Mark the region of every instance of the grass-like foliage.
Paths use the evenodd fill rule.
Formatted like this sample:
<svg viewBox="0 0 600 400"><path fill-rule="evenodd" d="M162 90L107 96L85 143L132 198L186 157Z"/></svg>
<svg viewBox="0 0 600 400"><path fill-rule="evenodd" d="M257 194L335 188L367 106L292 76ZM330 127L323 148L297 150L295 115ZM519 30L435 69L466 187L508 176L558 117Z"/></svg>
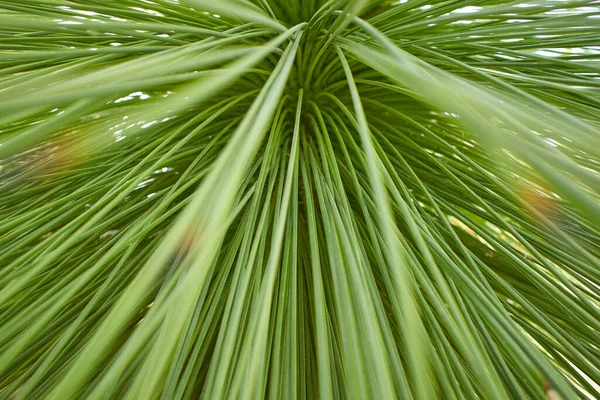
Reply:
<svg viewBox="0 0 600 400"><path fill-rule="evenodd" d="M313 399L567 399L600 397L600 72L600 2L596 0L251 0L0 0L0 399L199 399L250 398Z"/></svg>

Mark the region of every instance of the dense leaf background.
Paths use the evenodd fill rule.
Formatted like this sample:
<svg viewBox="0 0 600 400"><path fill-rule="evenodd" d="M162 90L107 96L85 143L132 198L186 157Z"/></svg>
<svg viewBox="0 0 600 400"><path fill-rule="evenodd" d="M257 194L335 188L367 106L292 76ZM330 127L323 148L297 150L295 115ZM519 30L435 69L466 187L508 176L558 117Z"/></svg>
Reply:
<svg viewBox="0 0 600 400"><path fill-rule="evenodd" d="M414 399L599 398L600 392L600 2L596 0L403 0L396 2L376 0L0 0L0 399L56 399L331 398Z"/></svg>

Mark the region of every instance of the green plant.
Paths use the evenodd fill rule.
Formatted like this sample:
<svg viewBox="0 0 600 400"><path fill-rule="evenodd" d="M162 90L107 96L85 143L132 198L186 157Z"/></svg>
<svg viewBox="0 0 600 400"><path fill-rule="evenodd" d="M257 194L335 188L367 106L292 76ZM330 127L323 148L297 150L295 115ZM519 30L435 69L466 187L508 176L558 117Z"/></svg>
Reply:
<svg viewBox="0 0 600 400"><path fill-rule="evenodd" d="M117 398L132 399L228 398L492 398L600 397L600 202L600 42L600 2L587 0L523 1L209 0L1 0L0 13L0 398L23 399Z"/></svg>

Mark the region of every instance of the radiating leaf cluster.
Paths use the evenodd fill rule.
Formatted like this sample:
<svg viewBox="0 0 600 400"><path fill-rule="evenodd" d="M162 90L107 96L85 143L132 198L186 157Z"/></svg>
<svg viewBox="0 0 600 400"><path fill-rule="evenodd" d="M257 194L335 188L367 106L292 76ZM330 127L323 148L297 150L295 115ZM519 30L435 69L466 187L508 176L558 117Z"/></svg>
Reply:
<svg viewBox="0 0 600 400"><path fill-rule="evenodd" d="M600 2L596 0L401 0L0 0L0 399L121 399L320 398L417 399L596 398L600 396Z"/></svg>

